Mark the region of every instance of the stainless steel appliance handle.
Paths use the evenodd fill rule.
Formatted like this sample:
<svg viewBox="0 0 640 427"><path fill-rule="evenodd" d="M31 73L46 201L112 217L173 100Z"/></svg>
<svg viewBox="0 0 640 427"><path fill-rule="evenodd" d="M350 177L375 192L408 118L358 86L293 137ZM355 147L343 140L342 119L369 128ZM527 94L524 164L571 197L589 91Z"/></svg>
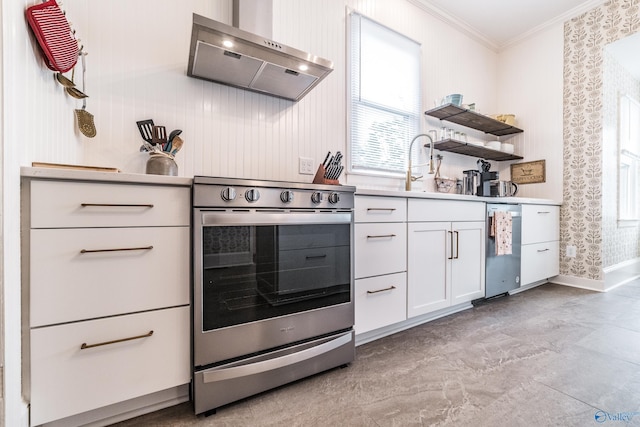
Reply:
<svg viewBox="0 0 640 427"><path fill-rule="evenodd" d="M113 340L94 344L89 344L83 343L80 347L81 350L107 345L128 341L133 340L140 339L152 336L154 332L152 329L148 333L141 335L130 337Z"/></svg>
<svg viewBox="0 0 640 427"><path fill-rule="evenodd" d="M221 226L246 225L287 225L310 224L351 224L353 215L351 212L326 213L310 212L301 213L285 212L240 212L236 211L230 212L214 212L205 210L200 212L201 226L223 225Z"/></svg>
<svg viewBox="0 0 640 427"><path fill-rule="evenodd" d="M368 289L367 294L374 294L382 292L389 291L396 289L396 287L392 285L393 286L391 286L387 288L371 291L370 292Z"/></svg>
<svg viewBox="0 0 640 427"><path fill-rule="evenodd" d="M322 344L300 351L271 359L240 366L210 370L203 372L203 383L209 383L243 377L273 370L311 359L320 355L326 353L351 342L351 335L347 334L340 337Z"/></svg>

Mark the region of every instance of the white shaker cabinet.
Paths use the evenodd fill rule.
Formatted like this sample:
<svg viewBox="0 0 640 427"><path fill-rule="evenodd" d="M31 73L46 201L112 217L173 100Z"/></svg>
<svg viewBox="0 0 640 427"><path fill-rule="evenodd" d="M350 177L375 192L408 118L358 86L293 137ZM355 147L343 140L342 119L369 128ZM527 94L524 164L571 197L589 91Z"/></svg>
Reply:
<svg viewBox="0 0 640 427"><path fill-rule="evenodd" d="M409 199L408 206L408 237L407 316L413 317L484 297L485 215L485 204L480 202Z"/></svg>
<svg viewBox="0 0 640 427"><path fill-rule="evenodd" d="M527 204L522 206L522 242L521 265L521 287L555 276L559 274L559 207L551 205L533 205Z"/></svg>
<svg viewBox="0 0 640 427"><path fill-rule="evenodd" d="M190 380L190 309L189 305L190 203L190 187L182 185L158 185L84 180L23 178L23 287L25 319L25 364L24 381L25 395L29 398L31 426L63 419L110 405L187 384Z"/></svg>
<svg viewBox="0 0 640 427"><path fill-rule="evenodd" d="M406 198L363 196L355 196L355 233L354 241L355 261L354 265L355 279L355 331L359 334L383 327L406 319L406 256L407 252L406 225Z"/></svg>

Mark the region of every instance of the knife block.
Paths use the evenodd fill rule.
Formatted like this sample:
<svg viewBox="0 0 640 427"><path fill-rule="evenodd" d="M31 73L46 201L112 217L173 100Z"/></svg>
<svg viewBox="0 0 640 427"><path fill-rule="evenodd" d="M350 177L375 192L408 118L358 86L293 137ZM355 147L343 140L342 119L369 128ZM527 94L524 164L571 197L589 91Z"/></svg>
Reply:
<svg viewBox="0 0 640 427"><path fill-rule="evenodd" d="M312 183L317 184L337 185L341 185L340 184L338 180L324 178L325 173L326 171L323 165L321 164L320 164L312 182Z"/></svg>

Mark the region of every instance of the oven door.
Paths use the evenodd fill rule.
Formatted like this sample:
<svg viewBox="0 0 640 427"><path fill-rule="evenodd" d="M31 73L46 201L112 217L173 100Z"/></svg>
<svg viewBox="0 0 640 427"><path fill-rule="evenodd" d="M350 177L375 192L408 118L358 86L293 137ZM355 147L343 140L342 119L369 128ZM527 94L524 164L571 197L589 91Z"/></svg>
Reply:
<svg viewBox="0 0 640 427"><path fill-rule="evenodd" d="M260 352L353 327L352 212L219 211L203 209L194 209L194 362L196 367L214 364L231 359Z"/></svg>

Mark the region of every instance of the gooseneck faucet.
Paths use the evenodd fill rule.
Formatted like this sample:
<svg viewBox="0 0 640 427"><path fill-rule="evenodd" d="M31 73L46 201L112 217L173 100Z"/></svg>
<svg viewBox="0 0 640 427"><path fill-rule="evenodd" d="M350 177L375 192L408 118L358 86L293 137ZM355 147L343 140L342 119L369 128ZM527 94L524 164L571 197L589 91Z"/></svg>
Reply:
<svg viewBox="0 0 640 427"><path fill-rule="evenodd" d="M406 178L405 188L406 192L411 190L411 183L422 177L423 176L415 177L412 174L412 162L411 157L412 149L413 145L418 138L423 136L428 138L430 142L429 145L429 159L428 166L429 164L428 174L435 174L435 170L434 166L433 155L434 145L433 140L430 135L422 133L424 134L419 134L413 138L410 144L408 152L408 166Z"/></svg>

